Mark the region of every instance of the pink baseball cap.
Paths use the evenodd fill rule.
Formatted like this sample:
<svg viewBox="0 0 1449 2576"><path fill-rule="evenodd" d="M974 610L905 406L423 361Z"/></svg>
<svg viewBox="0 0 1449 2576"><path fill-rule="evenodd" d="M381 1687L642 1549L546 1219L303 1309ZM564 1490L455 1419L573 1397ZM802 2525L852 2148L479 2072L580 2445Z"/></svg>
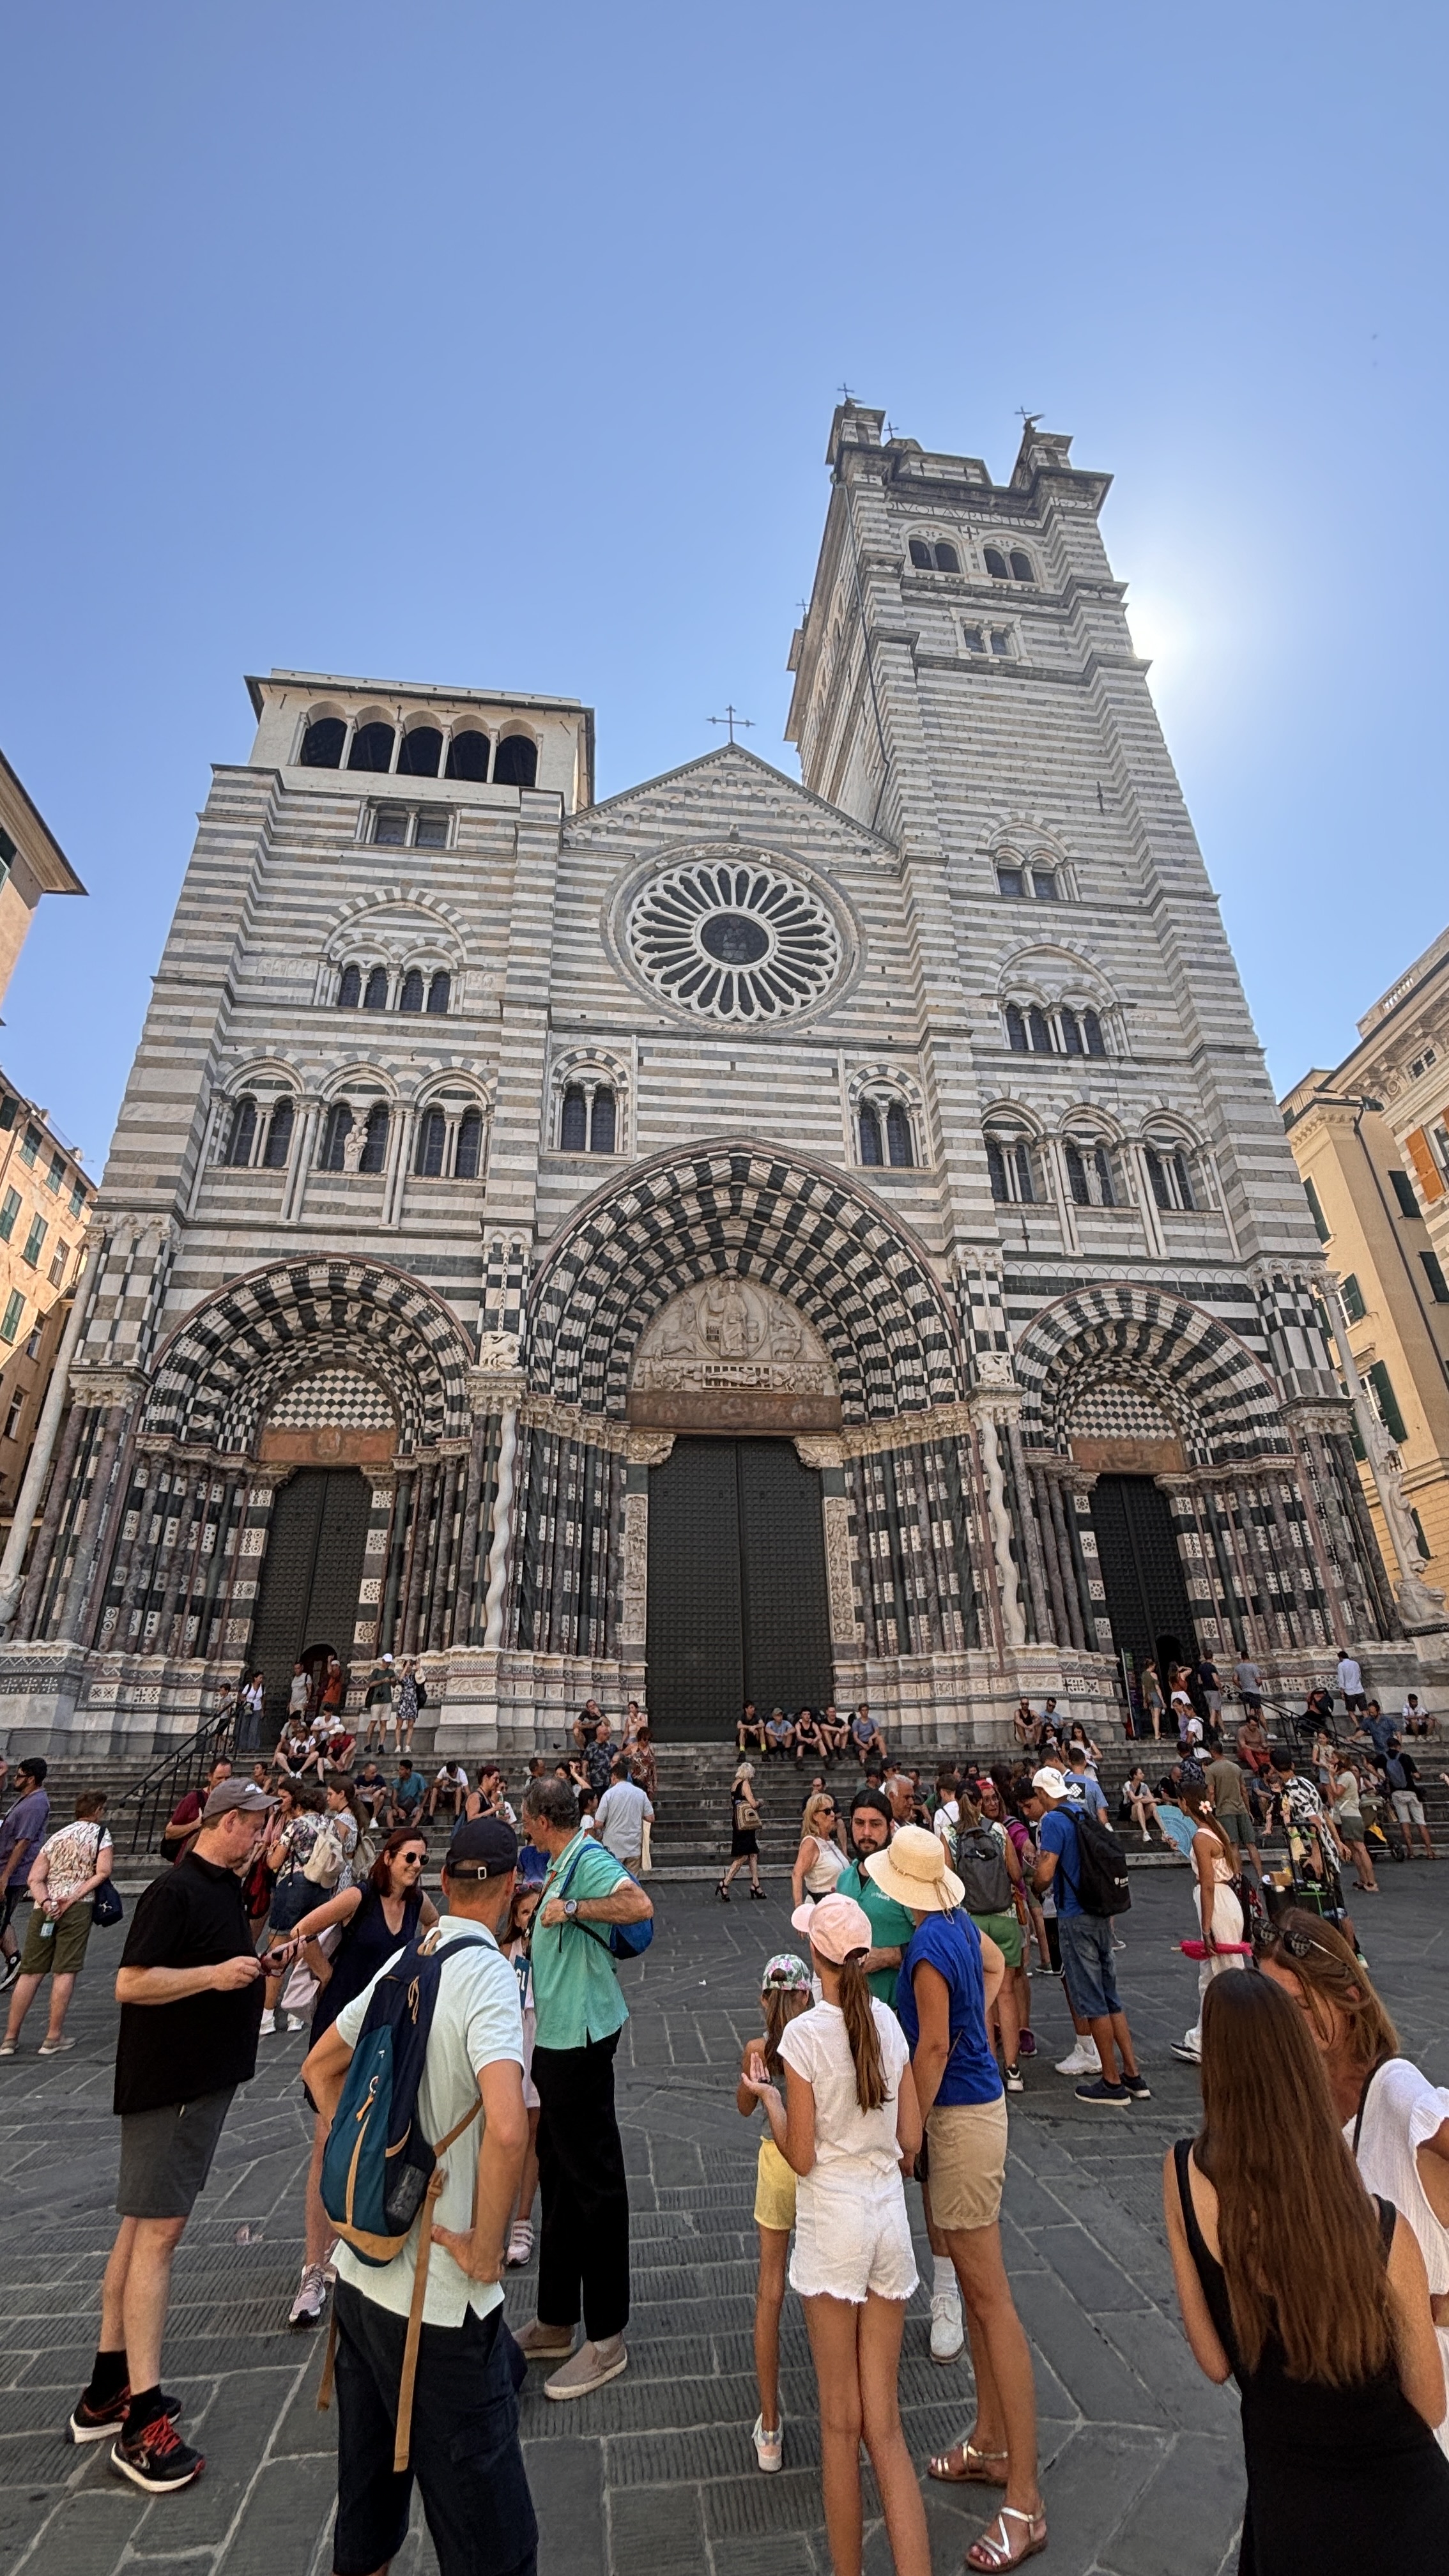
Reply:
<svg viewBox="0 0 1449 2576"><path fill-rule="evenodd" d="M814 1904L804 1904L791 1915L792 1927L808 1938L812 1947L831 1964L840 1965L854 1952L868 1950L873 1945L869 1919L864 1910L854 1899L833 1892Z"/></svg>

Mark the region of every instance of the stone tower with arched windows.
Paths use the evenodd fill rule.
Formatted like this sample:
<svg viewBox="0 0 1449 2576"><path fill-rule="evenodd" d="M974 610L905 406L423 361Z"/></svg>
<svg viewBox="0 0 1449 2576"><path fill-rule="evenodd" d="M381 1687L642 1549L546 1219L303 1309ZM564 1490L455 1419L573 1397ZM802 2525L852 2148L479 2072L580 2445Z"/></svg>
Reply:
<svg viewBox="0 0 1449 2576"><path fill-rule="evenodd" d="M276 1711L297 1658L332 1651L352 1667L355 1706L376 1656L424 1656L443 1746L550 1743L584 1697L646 1699L660 1733L728 1734L740 1703L873 1703L893 1738L1002 1733L1020 1695L1051 1692L1101 1726L1121 1710L1125 1666L1247 1651L1285 1691L1322 1672L1336 1640L1360 1641L1382 1675L1417 1652L1367 1523L1323 1308L1317 1246L1234 967L1097 528L1106 483L1030 424L1010 479L881 433L883 416L847 402L834 417L825 533L809 612L791 650L800 783L733 743L600 804L593 793L591 717L579 704L275 672L250 684L259 724L249 760L216 770L112 1148L68 1357L69 1397L0 1569L0 1682L28 1736L162 1738L188 1729L220 1676L259 1664Z"/></svg>

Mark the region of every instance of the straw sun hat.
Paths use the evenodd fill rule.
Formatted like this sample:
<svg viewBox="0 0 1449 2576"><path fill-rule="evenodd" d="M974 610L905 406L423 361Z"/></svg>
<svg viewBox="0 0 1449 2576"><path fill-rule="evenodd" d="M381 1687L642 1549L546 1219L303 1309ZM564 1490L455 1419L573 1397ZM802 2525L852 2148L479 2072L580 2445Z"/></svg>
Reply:
<svg viewBox="0 0 1449 2576"><path fill-rule="evenodd" d="M963 1881L947 1866L944 1846L939 1835L922 1827L904 1826L885 1849L870 1856L864 1863L865 1871L881 1892L915 1913L944 1912L960 1906L965 1893Z"/></svg>

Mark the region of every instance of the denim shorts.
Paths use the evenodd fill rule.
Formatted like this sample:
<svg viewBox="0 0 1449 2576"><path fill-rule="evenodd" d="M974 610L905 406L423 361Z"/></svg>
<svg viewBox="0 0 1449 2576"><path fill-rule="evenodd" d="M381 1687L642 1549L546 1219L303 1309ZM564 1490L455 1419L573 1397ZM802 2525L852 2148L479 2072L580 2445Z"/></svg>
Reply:
<svg viewBox="0 0 1449 2576"><path fill-rule="evenodd" d="M1084 1914L1059 1915L1059 1924L1065 1984L1071 2008L1080 2019L1089 2021L1122 2011L1115 1982L1112 1924L1110 1918Z"/></svg>

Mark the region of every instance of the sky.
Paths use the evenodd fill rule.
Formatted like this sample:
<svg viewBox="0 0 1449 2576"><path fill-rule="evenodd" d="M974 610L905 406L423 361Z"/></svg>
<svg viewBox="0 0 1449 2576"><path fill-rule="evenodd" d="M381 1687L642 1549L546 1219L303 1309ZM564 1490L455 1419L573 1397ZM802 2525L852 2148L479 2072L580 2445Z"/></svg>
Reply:
<svg viewBox="0 0 1449 2576"><path fill-rule="evenodd" d="M464 0L249 0L248 7L51 0L5 16L0 62L9 109L0 185L0 510L4 513L0 741L90 893L45 901L5 1003L0 1063L100 1170L212 764L246 758L253 728L242 675L276 665L578 696L596 708L601 796L700 754L728 700L754 720L749 745L791 773L784 662L827 502L824 445L840 384L927 447L981 455L1005 479L1025 406L1115 480L1103 527L1278 1089L1349 1050L1356 1019L1446 923L1439 785L1445 650L1444 11L1426 6L1246 5L867 9L856 0L737 0L731 10L539 0L527 11Z"/></svg>

